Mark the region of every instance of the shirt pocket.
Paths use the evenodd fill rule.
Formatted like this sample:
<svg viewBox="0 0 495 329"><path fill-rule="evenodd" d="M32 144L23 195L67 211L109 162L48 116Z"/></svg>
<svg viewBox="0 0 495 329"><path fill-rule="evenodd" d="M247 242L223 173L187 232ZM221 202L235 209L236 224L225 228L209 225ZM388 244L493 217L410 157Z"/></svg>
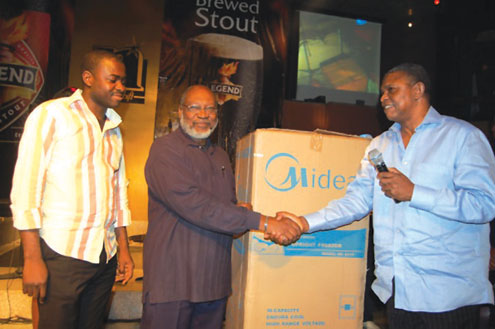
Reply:
<svg viewBox="0 0 495 329"><path fill-rule="evenodd" d="M123 149L123 144L121 138L115 134L109 134L105 136L103 148L103 156L104 160L114 171L114 172L119 170L120 166Z"/></svg>
<svg viewBox="0 0 495 329"><path fill-rule="evenodd" d="M430 163L420 163L414 168L413 174L410 178L413 183L418 185L425 186L433 187L437 189L445 187L451 187L453 183L452 171L452 167L444 165L446 164L429 162Z"/></svg>

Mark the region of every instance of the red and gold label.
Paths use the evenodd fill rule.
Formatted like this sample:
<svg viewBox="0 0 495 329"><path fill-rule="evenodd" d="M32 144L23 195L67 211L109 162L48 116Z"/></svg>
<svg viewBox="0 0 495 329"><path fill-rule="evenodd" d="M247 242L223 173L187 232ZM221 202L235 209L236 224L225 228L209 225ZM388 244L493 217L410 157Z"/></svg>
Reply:
<svg viewBox="0 0 495 329"><path fill-rule="evenodd" d="M50 16L46 13L27 11L16 17L0 21L0 132L4 131L11 126L28 111L36 100L45 82L44 73L47 63L49 43L49 34ZM18 139L18 134L2 134L2 139Z"/></svg>

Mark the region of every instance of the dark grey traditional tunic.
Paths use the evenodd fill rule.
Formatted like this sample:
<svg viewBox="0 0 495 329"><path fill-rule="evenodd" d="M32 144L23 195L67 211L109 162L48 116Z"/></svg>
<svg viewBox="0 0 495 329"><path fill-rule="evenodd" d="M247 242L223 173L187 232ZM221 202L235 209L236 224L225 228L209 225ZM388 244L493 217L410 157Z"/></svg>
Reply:
<svg viewBox="0 0 495 329"><path fill-rule="evenodd" d="M159 303L183 300L194 302L210 301L228 296L231 292L231 256L232 234L258 228L260 214L235 205L236 201L234 178L226 151L208 142L205 146L200 146L180 129L174 132L158 139L152 145L145 169L146 180L148 185L149 203L148 231L145 238L143 259L144 273L143 301L151 303Z"/></svg>

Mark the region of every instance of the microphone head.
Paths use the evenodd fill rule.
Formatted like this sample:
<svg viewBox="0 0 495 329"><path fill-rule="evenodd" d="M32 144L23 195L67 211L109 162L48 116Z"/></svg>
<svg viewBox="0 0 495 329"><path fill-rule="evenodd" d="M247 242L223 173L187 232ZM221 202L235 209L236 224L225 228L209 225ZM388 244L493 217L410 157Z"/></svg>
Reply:
<svg viewBox="0 0 495 329"><path fill-rule="evenodd" d="M373 149L369 151L368 156L369 161L375 166L378 166L384 163L384 161L381 152L376 149Z"/></svg>
<svg viewBox="0 0 495 329"><path fill-rule="evenodd" d="M371 149L368 154L368 158L369 160L378 172L388 172L388 169L383 159L381 152L376 149ZM400 203L401 201L394 199L395 204L396 203Z"/></svg>

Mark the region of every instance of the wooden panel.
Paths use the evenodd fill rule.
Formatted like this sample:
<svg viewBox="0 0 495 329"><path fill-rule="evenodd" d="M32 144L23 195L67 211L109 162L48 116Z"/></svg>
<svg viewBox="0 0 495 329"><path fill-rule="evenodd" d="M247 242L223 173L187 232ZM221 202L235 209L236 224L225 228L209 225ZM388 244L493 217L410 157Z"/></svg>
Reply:
<svg viewBox="0 0 495 329"><path fill-rule="evenodd" d="M331 103L326 104L295 101L284 101L282 116L282 128L311 131L318 128L328 130L350 134L360 135L361 134L370 134L375 137L382 131L379 123L377 109L373 107L349 104Z"/></svg>

